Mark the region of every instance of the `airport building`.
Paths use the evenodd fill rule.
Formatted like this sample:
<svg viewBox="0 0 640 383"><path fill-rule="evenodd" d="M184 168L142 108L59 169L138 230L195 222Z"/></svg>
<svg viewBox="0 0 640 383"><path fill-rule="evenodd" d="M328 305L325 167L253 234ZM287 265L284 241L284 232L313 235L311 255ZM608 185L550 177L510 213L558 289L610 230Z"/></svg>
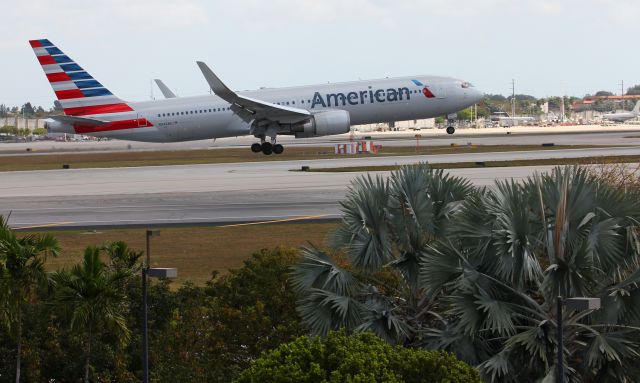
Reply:
<svg viewBox="0 0 640 383"><path fill-rule="evenodd" d="M11 126L16 127L19 129L23 129L25 128L31 130L31 131L37 128L45 128L45 118L37 118L33 119L27 118L26 119L19 115L14 116L0 117L0 127L7 126Z"/></svg>

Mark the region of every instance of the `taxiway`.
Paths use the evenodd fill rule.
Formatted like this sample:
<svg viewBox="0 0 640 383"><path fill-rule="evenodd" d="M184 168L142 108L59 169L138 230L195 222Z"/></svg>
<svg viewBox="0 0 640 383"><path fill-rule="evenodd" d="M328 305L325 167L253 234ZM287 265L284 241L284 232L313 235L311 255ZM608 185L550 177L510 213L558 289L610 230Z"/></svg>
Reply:
<svg viewBox="0 0 640 383"><path fill-rule="evenodd" d="M10 224L15 228L38 227L66 227L93 228L109 226L185 224L220 224L259 221L276 221L302 218L329 219L339 217L339 202L343 200L351 181L360 173L293 172L302 166L319 167L398 165L420 162L443 163L454 162L591 157L617 155L640 155L640 146L583 149L390 157L378 157L247 163L160 166L121 168L49 170L0 173L0 214L11 215ZM452 169L451 174L468 178L477 185L492 185L496 180L512 178L519 179L553 167L552 166Z"/></svg>

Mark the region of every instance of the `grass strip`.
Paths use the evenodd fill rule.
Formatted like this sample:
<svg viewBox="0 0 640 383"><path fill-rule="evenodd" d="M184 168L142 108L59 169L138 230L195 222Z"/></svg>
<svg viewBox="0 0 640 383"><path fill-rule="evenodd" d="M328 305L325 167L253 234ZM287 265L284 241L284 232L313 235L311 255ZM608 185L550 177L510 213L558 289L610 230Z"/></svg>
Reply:
<svg viewBox="0 0 640 383"><path fill-rule="evenodd" d="M210 277L213 270L225 273L228 269L241 267L244 260L248 259L252 253L263 248L273 248L279 246L290 247L298 247L309 242L321 245L329 232L337 227L337 223L334 221L325 223L302 223L268 224L247 226L189 227L179 227L159 228L160 236L151 238L151 267L174 267L178 269L178 285L188 280L202 286ZM49 270L55 270L72 265L81 261L84 250L87 246L102 246L105 242L124 241L132 248L141 251L145 249L145 228L123 228L119 229L100 229L96 231L72 230L47 231L59 240L62 251L57 258L48 258L45 266ZM31 232L21 232L22 236Z"/></svg>

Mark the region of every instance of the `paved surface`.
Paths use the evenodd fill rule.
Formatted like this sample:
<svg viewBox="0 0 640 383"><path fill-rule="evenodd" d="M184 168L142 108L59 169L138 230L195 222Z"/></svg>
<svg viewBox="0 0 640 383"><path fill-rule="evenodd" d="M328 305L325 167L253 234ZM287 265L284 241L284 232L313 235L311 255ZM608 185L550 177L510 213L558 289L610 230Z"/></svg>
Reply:
<svg viewBox="0 0 640 383"><path fill-rule="evenodd" d="M477 145L515 145L530 144L537 145L550 142L561 145L640 145L640 125L617 125L608 127L594 126L550 127L530 127L471 129L460 129L453 135L448 135L441 129L427 129L417 132L412 131L372 133L358 133L352 138L361 138L368 136L383 146L412 146L416 144L415 134L421 134L420 145L439 146L454 143L461 145L471 142ZM161 144L120 141L115 140L111 141L63 142L45 141L26 143L0 143L0 155L26 155L68 152L98 152L212 149L236 147L247 148L256 140L252 137L240 137L223 139ZM349 135L341 135L306 139L297 139L285 136L279 137L279 142L286 146L331 146L337 143L347 141L353 137ZM26 153L27 147L33 151Z"/></svg>
<svg viewBox="0 0 640 383"><path fill-rule="evenodd" d="M92 227L138 224L222 223L281 220L303 217L310 217L318 219L337 218L339 214L339 201L343 199L351 180L357 177L357 173L313 173L289 171L304 165L315 167L331 167L406 164L420 161L447 162L531 159L537 158L586 157L631 154L640 154L640 147L581 149L557 151L542 151L364 158L225 164L215 164L103 169L78 169L0 173L0 214L12 213L10 222L14 227L43 226ZM491 185L497 179L526 177L536 171L548 170L553 167L515 167L511 168L480 168L451 170L452 174L466 177L479 185Z"/></svg>

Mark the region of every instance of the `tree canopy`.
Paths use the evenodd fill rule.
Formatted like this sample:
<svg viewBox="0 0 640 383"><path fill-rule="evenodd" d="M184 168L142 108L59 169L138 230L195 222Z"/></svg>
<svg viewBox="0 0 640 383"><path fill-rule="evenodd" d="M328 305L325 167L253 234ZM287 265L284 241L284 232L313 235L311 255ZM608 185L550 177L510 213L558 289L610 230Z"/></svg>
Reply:
<svg viewBox="0 0 640 383"><path fill-rule="evenodd" d="M640 84L636 85L635 85L629 88L628 89L626 93L628 95L640 95Z"/></svg>
<svg viewBox="0 0 640 383"><path fill-rule="evenodd" d="M481 382L478 372L449 353L406 348L401 346L390 346L372 333L360 333L350 336L343 332L330 332L325 339L301 337L265 353L240 375L236 383L262 383L277 382L281 383L350 382L374 382L457 383L477 383Z"/></svg>
<svg viewBox="0 0 640 383"><path fill-rule="evenodd" d="M470 364L479 366L484 378L490 381L533 381L553 378L558 345L555 336L558 325L555 314L556 297L600 297L604 308L598 311L568 312L561 325L567 330L564 352L568 378L577 381L633 380L640 372L634 360L640 356L640 311L634 309L640 305L640 240L638 236L640 209L637 191L613 187L592 176L586 169L566 167L530 177L522 181L499 181L491 188L474 188L467 181L423 165L402 167L386 180L381 177L362 176L356 180L342 205L344 219L330 242L334 249L347 255L346 261L316 248L305 248L302 261L293 270L293 282L301 297L298 309L305 323L318 335L326 335L332 329L345 328L349 331L372 331L390 343L451 351Z"/></svg>

